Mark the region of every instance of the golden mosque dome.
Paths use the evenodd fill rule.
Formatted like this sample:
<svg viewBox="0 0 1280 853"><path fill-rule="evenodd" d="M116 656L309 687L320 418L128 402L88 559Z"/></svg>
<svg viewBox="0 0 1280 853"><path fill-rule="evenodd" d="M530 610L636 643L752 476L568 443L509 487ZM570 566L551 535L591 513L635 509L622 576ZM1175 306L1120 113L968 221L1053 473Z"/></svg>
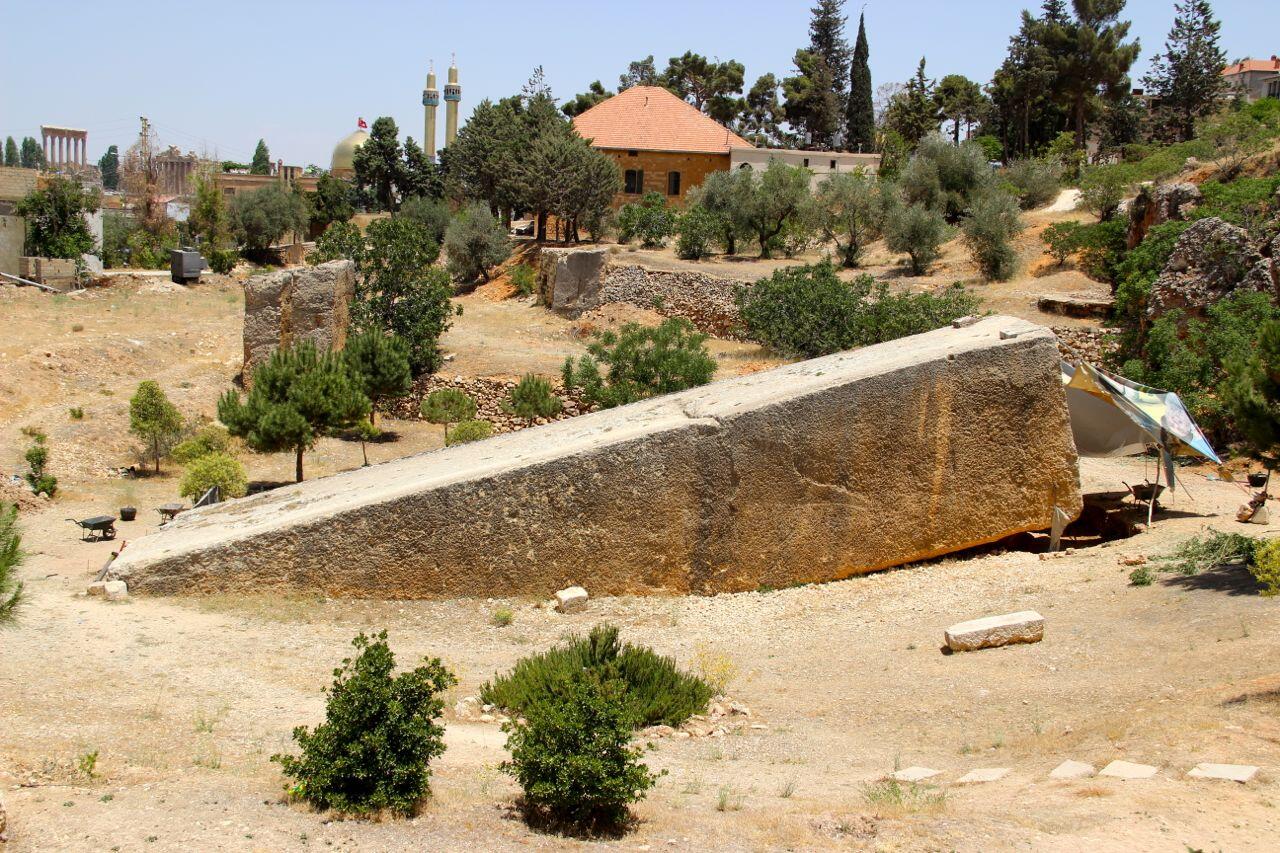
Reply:
<svg viewBox="0 0 1280 853"><path fill-rule="evenodd" d="M354 155L357 149L363 145L369 138L369 133L362 129L357 129L341 140L334 149L331 161L330 172L337 176L345 174L349 175L354 173Z"/></svg>

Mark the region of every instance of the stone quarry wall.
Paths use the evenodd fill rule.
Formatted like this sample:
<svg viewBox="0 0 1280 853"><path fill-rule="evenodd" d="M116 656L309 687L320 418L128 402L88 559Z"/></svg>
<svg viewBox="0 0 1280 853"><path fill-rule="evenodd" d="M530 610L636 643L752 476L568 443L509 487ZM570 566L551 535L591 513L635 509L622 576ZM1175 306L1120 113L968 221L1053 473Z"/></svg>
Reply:
<svg viewBox="0 0 1280 853"><path fill-rule="evenodd" d="M350 260L338 260L311 267L284 270L250 279L245 286L244 358L243 377L248 385L254 367L266 361L277 348L291 346L303 340L311 340L321 349L340 350L345 344L355 286L355 266Z"/></svg>
<svg viewBox="0 0 1280 853"><path fill-rule="evenodd" d="M135 591L154 593L302 588L339 596L406 598L450 596L540 595L576 583L596 593L717 592L834 579L943 554L1049 525L1056 505L1075 518L1080 509L1077 462L1059 375L1057 346L1050 331L1018 319L992 316L964 329L952 328L724 381L656 399L332 476L183 514L167 529L129 544L111 570Z"/></svg>

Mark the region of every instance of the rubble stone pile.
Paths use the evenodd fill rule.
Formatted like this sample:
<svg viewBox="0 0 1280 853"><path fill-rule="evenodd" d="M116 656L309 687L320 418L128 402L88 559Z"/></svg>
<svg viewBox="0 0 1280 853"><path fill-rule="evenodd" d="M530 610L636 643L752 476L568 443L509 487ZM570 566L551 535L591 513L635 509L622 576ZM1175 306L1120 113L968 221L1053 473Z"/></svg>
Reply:
<svg viewBox="0 0 1280 853"><path fill-rule="evenodd" d="M591 410L577 390L567 392L554 380L553 389L564 407L559 415L549 418L540 418L530 422L505 412L503 406L516 382L499 379L453 376L433 374L417 378L408 395L384 402L380 410L389 416L404 420L421 420L421 402L434 391L444 388L452 388L464 392L476 402L477 409L476 418L491 422L495 434L510 432L584 414Z"/></svg>
<svg viewBox="0 0 1280 853"><path fill-rule="evenodd" d="M1106 364L1115 346L1114 337L1105 329L1094 327L1054 327L1053 330L1058 339L1058 346L1063 358L1074 364L1084 361L1097 365Z"/></svg>
<svg viewBox="0 0 1280 853"><path fill-rule="evenodd" d="M692 271L661 271L630 265L610 268L600 293L602 302L620 302L651 310L668 317L686 317L700 330L721 339L741 340L738 330L740 316L736 300L736 291L746 283Z"/></svg>
<svg viewBox="0 0 1280 853"><path fill-rule="evenodd" d="M1215 216L1194 222L1180 237L1162 272L1153 285L1148 305L1148 313L1153 319L1173 309L1182 309L1190 316L1201 316L1210 305L1238 290L1271 291L1280 279L1280 272L1277 268L1276 246L1255 247L1247 231Z"/></svg>

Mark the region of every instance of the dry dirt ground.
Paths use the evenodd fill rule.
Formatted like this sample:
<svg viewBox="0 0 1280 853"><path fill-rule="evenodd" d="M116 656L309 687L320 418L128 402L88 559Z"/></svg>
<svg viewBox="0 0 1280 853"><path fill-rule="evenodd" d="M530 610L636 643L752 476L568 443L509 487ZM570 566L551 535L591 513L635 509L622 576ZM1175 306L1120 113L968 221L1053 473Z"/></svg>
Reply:
<svg viewBox="0 0 1280 853"><path fill-rule="evenodd" d="M154 507L175 497L178 472L127 481L105 473L131 462L126 400L140 379L157 378L187 415L209 414L239 368L241 291L237 280L218 278L183 290L153 279L124 281L81 296L56 297L0 288L0 472L18 471L28 424L46 430L62 495L21 514L30 559L22 571L30 598L16 628L0 632L0 788L9 813L9 850L284 850L553 849L583 846L686 850L1251 850L1275 848L1280 828L1280 608L1238 570L1129 587L1127 559L1162 554L1206 525L1232 530L1241 488L1190 472L1175 505L1148 534L1047 559L1025 552L986 552L824 585L706 598L597 599L584 614L560 616L532 601L350 602L308 597L139 598L117 605L81 594L115 544L80 542L67 517L111 512L125 501L140 506L140 521L119 525L123 541L154 530ZM282 800L282 778L269 755L289 748L291 727L322 718L323 690L356 631L386 629L402 663L438 654L461 678L448 706L524 656L604 620L697 671L730 676L726 694L752 711L726 736L645 740L650 765L670 771L641 805L637 830L621 839L582 841L533 833L513 815L516 786L496 769L505 756L498 726L446 716L448 751L434 766L433 799L416 820L337 821ZM445 340L450 372L489 377L555 371L565 355L582 351L581 329L520 300L496 300L479 292L459 299L465 311ZM940 653L943 628L962 619L1030 608L1047 617L1041 644L950 656ZM1065 758L1102 766L1115 758L1157 765L1155 779L1053 781L1047 773ZM438 426L388 420L398 440L368 447L374 461L440 446ZM1144 478L1142 461L1084 462L1085 490L1109 491ZM1033 308L1039 280L1030 274L984 291L990 304L1046 322ZM306 460L309 476L359 465L359 446L327 438ZM1260 765L1262 772L1248 785L1187 779L1185 772L1201 761ZM910 764L942 770L929 786L890 796L874 780ZM774 363L750 345L714 342L724 376ZM244 456L254 480L287 480L291 458ZM961 249L951 245L934 279L968 278ZM955 785L962 773L979 767L1011 768L1000 782ZM497 628L491 614L504 604L516 611L513 625ZM1033 273L1040 248L1025 236L1021 247ZM875 271L916 288L888 263ZM1032 214L1033 230L1055 214Z"/></svg>

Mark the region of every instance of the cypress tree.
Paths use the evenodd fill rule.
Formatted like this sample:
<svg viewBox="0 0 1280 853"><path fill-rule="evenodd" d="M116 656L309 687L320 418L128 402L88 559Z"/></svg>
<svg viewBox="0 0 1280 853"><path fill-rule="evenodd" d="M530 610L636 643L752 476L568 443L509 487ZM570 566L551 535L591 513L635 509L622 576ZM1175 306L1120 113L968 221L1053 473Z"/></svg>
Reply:
<svg viewBox="0 0 1280 853"><path fill-rule="evenodd" d="M102 182L105 189L114 190L118 188L119 174L119 164L118 149L117 145L111 145L99 161L99 167L101 172Z"/></svg>
<svg viewBox="0 0 1280 853"><path fill-rule="evenodd" d="M865 15L860 15L858 34L854 50L850 78L850 86L846 117L847 123L846 146L849 150L870 152L874 150L875 138L875 118L874 114L872 80L869 65L869 46L865 26Z"/></svg>
<svg viewBox="0 0 1280 853"><path fill-rule="evenodd" d="M4 150L4 165L8 167L18 167L20 164L20 154L16 143L13 137L9 136L6 140Z"/></svg>
<svg viewBox="0 0 1280 853"><path fill-rule="evenodd" d="M20 166L24 168L43 168L46 162L43 149L39 143L32 137L25 137L22 141L20 151Z"/></svg>
<svg viewBox="0 0 1280 853"><path fill-rule="evenodd" d="M1175 20L1165 45L1165 51L1153 58L1151 71L1143 79L1143 83L1160 102L1160 111L1170 114L1182 141L1194 137L1195 120L1215 110L1228 85L1220 75L1226 63L1226 54L1219 44L1220 22L1214 18L1209 0L1185 0L1175 3Z"/></svg>
<svg viewBox="0 0 1280 853"><path fill-rule="evenodd" d="M314 445L319 438L338 430L351 428L364 419L370 408L369 400L360 389L340 355L319 352L312 342L304 341L294 348L276 350L268 362L254 369L252 388L243 402L234 390L226 392L218 404L218 416L232 435L242 437L253 451L263 453L294 451L296 480L303 481L303 452Z"/></svg>
<svg viewBox="0 0 1280 853"><path fill-rule="evenodd" d="M252 160L250 168L250 174L257 175L269 175L271 162L268 148L263 139L259 139Z"/></svg>

